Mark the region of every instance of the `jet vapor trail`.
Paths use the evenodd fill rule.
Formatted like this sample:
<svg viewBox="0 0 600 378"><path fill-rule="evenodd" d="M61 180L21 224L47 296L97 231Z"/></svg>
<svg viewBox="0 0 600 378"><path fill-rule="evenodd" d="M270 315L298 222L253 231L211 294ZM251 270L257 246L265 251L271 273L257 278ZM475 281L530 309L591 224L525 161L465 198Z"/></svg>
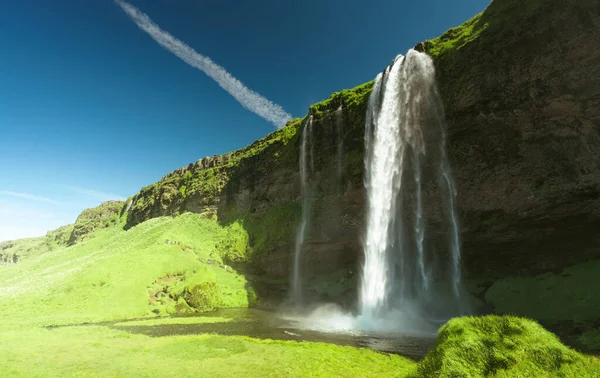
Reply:
<svg viewBox="0 0 600 378"><path fill-rule="evenodd" d="M167 32L163 30L156 24L145 14L135 7L121 0L115 0L116 2L139 27L147 33L162 46L190 65L202 71L208 76L214 80L225 90L237 100L241 105L270 122L280 129L293 117L280 106L271 102L259 94L246 87L244 84L227 72L224 68L215 63L209 58L198 53L193 49Z"/></svg>

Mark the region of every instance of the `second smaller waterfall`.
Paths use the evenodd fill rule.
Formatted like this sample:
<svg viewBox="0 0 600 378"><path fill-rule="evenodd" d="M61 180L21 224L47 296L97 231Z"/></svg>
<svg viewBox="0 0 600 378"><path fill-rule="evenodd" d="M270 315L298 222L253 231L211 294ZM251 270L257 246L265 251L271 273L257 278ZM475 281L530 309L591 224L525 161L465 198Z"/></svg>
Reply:
<svg viewBox="0 0 600 378"><path fill-rule="evenodd" d="M313 171L314 163L312 136L312 115L305 122L302 130L299 163L299 168L301 188L301 219L297 229L295 245L293 267L291 287L291 300L297 306L303 302L301 249L304 242L308 226L312 206L309 173Z"/></svg>
<svg viewBox="0 0 600 378"><path fill-rule="evenodd" d="M335 115L336 128L337 138L337 155L336 176L338 185L342 186L342 179L344 164L344 147L343 112L343 108L341 104L340 107L336 110Z"/></svg>

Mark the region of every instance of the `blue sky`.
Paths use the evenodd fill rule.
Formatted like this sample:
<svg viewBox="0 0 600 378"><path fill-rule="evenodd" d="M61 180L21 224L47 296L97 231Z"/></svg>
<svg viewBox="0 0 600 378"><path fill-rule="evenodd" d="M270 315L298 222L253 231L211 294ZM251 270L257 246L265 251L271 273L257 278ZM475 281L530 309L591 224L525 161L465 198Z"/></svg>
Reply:
<svg viewBox="0 0 600 378"><path fill-rule="evenodd" d="M126 198L170 171L201 158L241 148L276 129L272 123L246 109L203 72L189 65L160 45L146 33L112 0L9 0L0 6L0 160L0 240L40 235L57 226L73 222L81 210L108 199ZM284 109L294 117L303 117L309 105L328 97L330 93L360 84L371 79L397 55L423 40L435 37L451 27L460 24L485 8L490 0L435 0L409 1L358 0L292 1L270 0L243 1L219 0L133 0L129 3L146 14L161 28L218 64L248 87Z"/></svg>

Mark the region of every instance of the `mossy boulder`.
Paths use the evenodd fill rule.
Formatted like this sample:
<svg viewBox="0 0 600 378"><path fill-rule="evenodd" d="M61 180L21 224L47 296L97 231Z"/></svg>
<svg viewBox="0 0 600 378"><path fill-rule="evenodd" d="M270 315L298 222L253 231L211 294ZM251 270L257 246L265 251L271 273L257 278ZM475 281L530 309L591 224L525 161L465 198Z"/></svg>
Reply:
<svg viewBox="0 0 600 378"><path fill-rule="evenodd" d="M491 316L454 318L440 329L436 345L419 364L415 377L465 377L534 377L549 376L576 377L590 377L600 373L600 363L592 357L585 356L563 345L557 337L532 320L509 316Z"/></svg>
<svg viewBox="0 0 600 378"><path fill-rule="evenodd" d="M212 311L219 307L221 301L220 296L220 291L216 282L203 282L190 287L185 287L182 297L189 306L198 312Z"/></svg>

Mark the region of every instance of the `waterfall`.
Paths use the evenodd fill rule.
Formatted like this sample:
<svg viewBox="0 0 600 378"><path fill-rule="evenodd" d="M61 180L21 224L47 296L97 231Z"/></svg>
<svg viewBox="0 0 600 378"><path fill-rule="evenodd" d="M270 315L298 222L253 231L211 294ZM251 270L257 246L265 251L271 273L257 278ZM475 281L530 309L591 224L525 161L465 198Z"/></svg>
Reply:
<svg viewBox="0 0 600 378"><path fill-rule="evenodd" d="M303 303L301 262L301 251L307 229L309 216L312 204L309 183L309 174L308 170L310 165L311 172L314 168L314 159L312 137L312 114L305 122L303 127L299 161L299 167L301 186L301 220L298 226L296 237L295 246L293 267L291 300L297 305Z"/></svg>
<svg viewBox="0 0 600 378"><path fill-rule="evenodd" d="M343 108L341 104L335 113L336 122L337 142L337 155L336 176L338 185L342 186L342 180L344 159L343 152L344 148L343 131Z"/></svg>
<svg viewBox="0 0 600 378"><path fill-rule="evenodd" d="M373 115L373 128L369 127L365 128L373 133L368 152L368 162L366 167L368 204L367 223L367 229L364 248L365 252L365 261L361 291L361 305L362 315L371 318L377 317L387 306L388 293L390 288L389 281L388 245L389 233L395 206L395 186L399 184L398 175L394 171L402 168L399 138L399 103L395 94L399 92L400 67L404 57L398 56L387 75L384 75L382 84L378 90L385 89L380 109L375 108L379 95L378 91L373 90L368 106L368 113Z"/></svg>
<svg viewBox="0 0 600 378"><path fill-rule="evenodd" d="M396 310L416 313L419 317L434 318L442 314L450 296L454 307L458 308L460 293L460 250L456 204L456 191L446 152L445 119L442 102L437 89L433 63L427 55L410 49L406 57L399 55L390 67L376 77L367 107L365 130L365 185L368 203L365 235L363 244L365 259L359 291L360 299L360 316L364 322L373 322Z"/></svg>

